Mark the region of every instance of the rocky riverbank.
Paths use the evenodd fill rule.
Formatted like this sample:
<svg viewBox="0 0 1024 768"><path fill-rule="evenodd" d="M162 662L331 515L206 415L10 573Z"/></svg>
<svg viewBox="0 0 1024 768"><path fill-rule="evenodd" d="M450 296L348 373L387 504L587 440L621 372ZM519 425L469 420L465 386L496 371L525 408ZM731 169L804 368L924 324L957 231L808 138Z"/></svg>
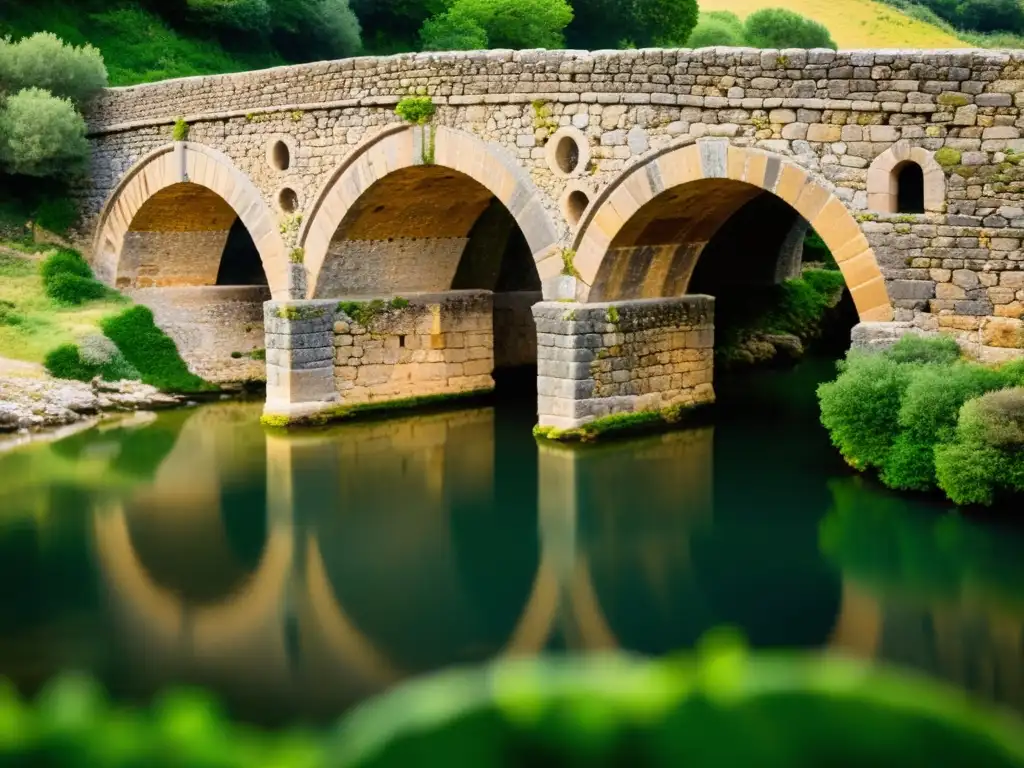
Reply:
<svg viewBox="0 0 1024 768"><path fill-rule="evenodd" d="M164 409L183 405L188 399L182 396L166 394L151 386L134 381L108 382L94 381L89 383L60 380L28 371L5 371L0 367L0 432L32 431L69 425L107 413Z"/></svg>

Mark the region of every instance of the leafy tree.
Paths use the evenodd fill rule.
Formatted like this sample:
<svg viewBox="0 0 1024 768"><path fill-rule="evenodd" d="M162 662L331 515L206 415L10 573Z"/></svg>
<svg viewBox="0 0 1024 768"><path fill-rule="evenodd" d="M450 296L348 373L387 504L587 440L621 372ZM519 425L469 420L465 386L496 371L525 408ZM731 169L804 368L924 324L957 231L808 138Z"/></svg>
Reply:
<svg viewBox="0 0 1024 768"><path fill-rule="evenodd" d="M626 47L627 40L630 46L675 45L685 43L697 22L698 14L697 0L573 0L574 20L566 32L571 46L590 49Z"/></svg>
<svg viewBox="0 0 1024 768"><path fill-rule="evenodd" d="M687 47L696 48L719 46L742 46L744 42L742 21L734 14L726 11L701 13L696 24L686 42Z"/></svg>
<svg viewBox="0 0 1024 768"><path fill-rule="evenodd" d="M40 88L26 88L7 99L6 107L0 114L0 161L9 173L33 176L72 176L84 169L89 155L89 145L86 139L86 123L69 99L59 98Z"/></svg>
<svg viewBox="0 0 1024 768"><path fill-rule="evenodd" d="M424 24L429 18L445 14L448 4L443 0L351 0L351 6L358 18L368 45L373 45L375 49L398 50L412 50L417 47ZM455 45L449 49L456 50Z"/></svg>
<svg viewBox="0 0 1024 768"><path fill-rule="evenodd" d="M270 14L271 38L278 50L285 56L294 61L308 61L327 58L343 58L356 54L361 47L359 20L349 6L347 0L270 0Z"/></svg>
<svg viewBox="0 0 1024 768"><path fill-rule="evenodd" d="M433 51L456 50L479 50L488 48L488 39L486 31L473 19L448 13L444 13L425 21L420 34L422 50Z"/></svg>
<svg viewBox="0 0 1024 768"><path fill-rule="evenodd" d="M57 97L69 99L74 105L82 105L107 84L107 73L100 51L89 45L78 47L66 44L51 32L40 32L15 42L8 39L0 40L0 86L9 94L28 88L44 89Z"/></svg>
<svg viewBox="0 0 1024 768"><path fill-rule="evenodd" d="M428 20L421 35L425 42L437 45L445 38L464 44L480 42L479 29L485 33L487 45L493 48L541 48L556 49L564 47L563 31L573 18L573 11L566 0L456 0L445 13Z"/></svg>
<svg viewBox="0 0 1024 768"><path fill-rule="evenodd" d="M189 15L201 23L230 30L264 33L269 30L271 9L267 0L188 0Z"/></svg>
<svg viewBox="0 0 1024 768"><path fill-rule="evenodd" d="M1024 10L1018 0L922 0L921 4L930 9L943 19L958 28L984 32L1010 31L1016 33L1024 33Z"/></svg>
<svg viewBox="0 0 1024 768"><path fill-rule="evenodd" d="M744 37L750 45L760 48L837 48L826 27L819 23L784 8L767 8L755 12L746 19L744 26Z"/></svg>

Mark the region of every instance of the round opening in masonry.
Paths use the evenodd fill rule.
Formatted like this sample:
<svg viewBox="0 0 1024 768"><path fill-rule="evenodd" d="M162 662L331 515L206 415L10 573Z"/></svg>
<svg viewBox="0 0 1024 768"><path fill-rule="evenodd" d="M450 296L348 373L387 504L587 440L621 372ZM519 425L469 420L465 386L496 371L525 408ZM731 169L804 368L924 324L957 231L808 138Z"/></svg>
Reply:
<svg viewBox="0 0 1024 768"><path fill-rule="evenodd" d="M566 201L566 213L569 220L572 225L576 225L579 221L590 202L589 198L586 193L580 190L574 190L569 195Z"/></svg>
<svg viewBox="0 0 1024 768"><path fill-rule="evenodd" d="M284 141L279 140L274 143L271 152L271 162L273 167L279 171L286 171L290 166L290 150L288 146Z"/></svg>
<svg viewBox="0 0 1024 768"><path fill-rule="evenodd" d="M559 168L563 173L570 174L575 172L580 162L580 149L574 137L566 135L560 138L556 147L555 154L555 160Z"/></svg>
<svg viewBox="0 0 1024 768"><path fill-rule="evenodd" d="M293 213L298 207L298 196L295 190L285 186L278 194L278 202L280 209L286 213Z"/></svg>

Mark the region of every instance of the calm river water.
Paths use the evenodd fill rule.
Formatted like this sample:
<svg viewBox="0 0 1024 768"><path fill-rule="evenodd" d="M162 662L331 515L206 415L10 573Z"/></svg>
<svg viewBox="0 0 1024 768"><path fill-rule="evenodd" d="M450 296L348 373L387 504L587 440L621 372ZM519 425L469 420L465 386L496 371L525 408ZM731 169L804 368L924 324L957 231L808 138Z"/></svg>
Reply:
<svg viewBox="0 0 1024 768"><path fill-rule="evenodd" d="M290 436L267 434L257 425L258 403L222 404L169 413L0 455L0 673L32 692L61 669L86 669L98 676L117 698L143 701L170 684L199 683L216 691L236 716L259 723L326 722L362 699L416 673L498 655L618 647L653 654L689 647L710 627L737 625L756 646L827 648L916 668L970 690L979 697L1024 709L1024 536L992 522L970 522L934 502L887 493L846 471L818 424L814 385L834 375L831 363L808 362L791 371L761 373L718 383L720 407L711 424L657 436L583 448L537 445L529 433L534 420L530 401L356 423Z"/></svg>

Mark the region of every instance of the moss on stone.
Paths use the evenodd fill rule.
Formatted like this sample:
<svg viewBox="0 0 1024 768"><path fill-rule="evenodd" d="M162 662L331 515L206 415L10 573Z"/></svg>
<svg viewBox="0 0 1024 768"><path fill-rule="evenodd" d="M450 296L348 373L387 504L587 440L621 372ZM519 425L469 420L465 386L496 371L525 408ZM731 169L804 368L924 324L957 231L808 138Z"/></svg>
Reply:
<svg viewBox="0 0 1024 768"><path fill-rule="evenodd" d="M289 254L289 259L290 263L297 264L304 264L304 249L300 247L296 247L291 250Z"/></svg>
<svg viewBox="0 0 1024 768"><path fill-rule="evenodd" d="M406 308L410 305L409 300L402 297L395 297L387 301L380 299L374 299L370 301L344 301L339 303L337 309L358 324L365 327L382 314Z"/></svg>
<svg viewBox="0 0 1024 768"><path fill-rule="evenodd" d="M536 425L533 430L534 437L549 440L563 442L588 442L611 436L621 436L655 430L662 430L676 426L683 422L686 416L695 415L703 406L686 406L678 405L659 410L651 410L614 414L597 419L575 428L561 429Z"/></svg>
<svg viewBox="0 0 1024 768"><path fill-rule="evenodd" d="M277 309L276 314L278 318L293 321L300 321L317 319L324 317L326 310L321 307L299 306L282 306Z"/></svg>
<svg viewBox="0 0 1024 768"><path fill-rule="evenodd" d="M937 150L934 156L936 161L945 169L949 169L954 167L960 165L962 158L962 153L958 150L948 147L944 147Z"/></svg>
<svg viewBox="0 0 1024 768"><path fill-rule="evenodd" d="M608 308L606 313L607 321L612 324L616 324L619 322L620 318L617 307L613 306Z"/></svg>
<svg viewBox="0 0 1024 768"><path fill-rule="evenodd" d="M263 426L273 428L314 427L323 426L336 422L367 416L385 416L393 412L444 405L457 402L462 403L485 397L493 393L493 388L481 388L457 393L445 393L404 398L387 401L352 404L341 404L329 407L310 415L293 417L276 414L264 414L260 421Z"/></svg>
<svg viewBox="0 0 1024 768"><path fill-rule="evenodd" d="M172 131L172 137L175 142L187 141L189 136L189 124L182 118L180 117L175 120Z"/></svg>
<svg viewBox="0 0 1024 768"><path fill-rule="evenodd" d="M969 98L964 94L956 92L951 92L947 91L939 94L936 99L939 104L958 107L965 106L969 103Z"/></svg>
<svg viewBox="0 0 1024 768"><path fill-rule="evenodd" d="M574 261L576 254L575 250L566 248L562 250L560 254L563 265L560 273L564 276L577 277L578 279L579 275L574 265Z"/></svg>

